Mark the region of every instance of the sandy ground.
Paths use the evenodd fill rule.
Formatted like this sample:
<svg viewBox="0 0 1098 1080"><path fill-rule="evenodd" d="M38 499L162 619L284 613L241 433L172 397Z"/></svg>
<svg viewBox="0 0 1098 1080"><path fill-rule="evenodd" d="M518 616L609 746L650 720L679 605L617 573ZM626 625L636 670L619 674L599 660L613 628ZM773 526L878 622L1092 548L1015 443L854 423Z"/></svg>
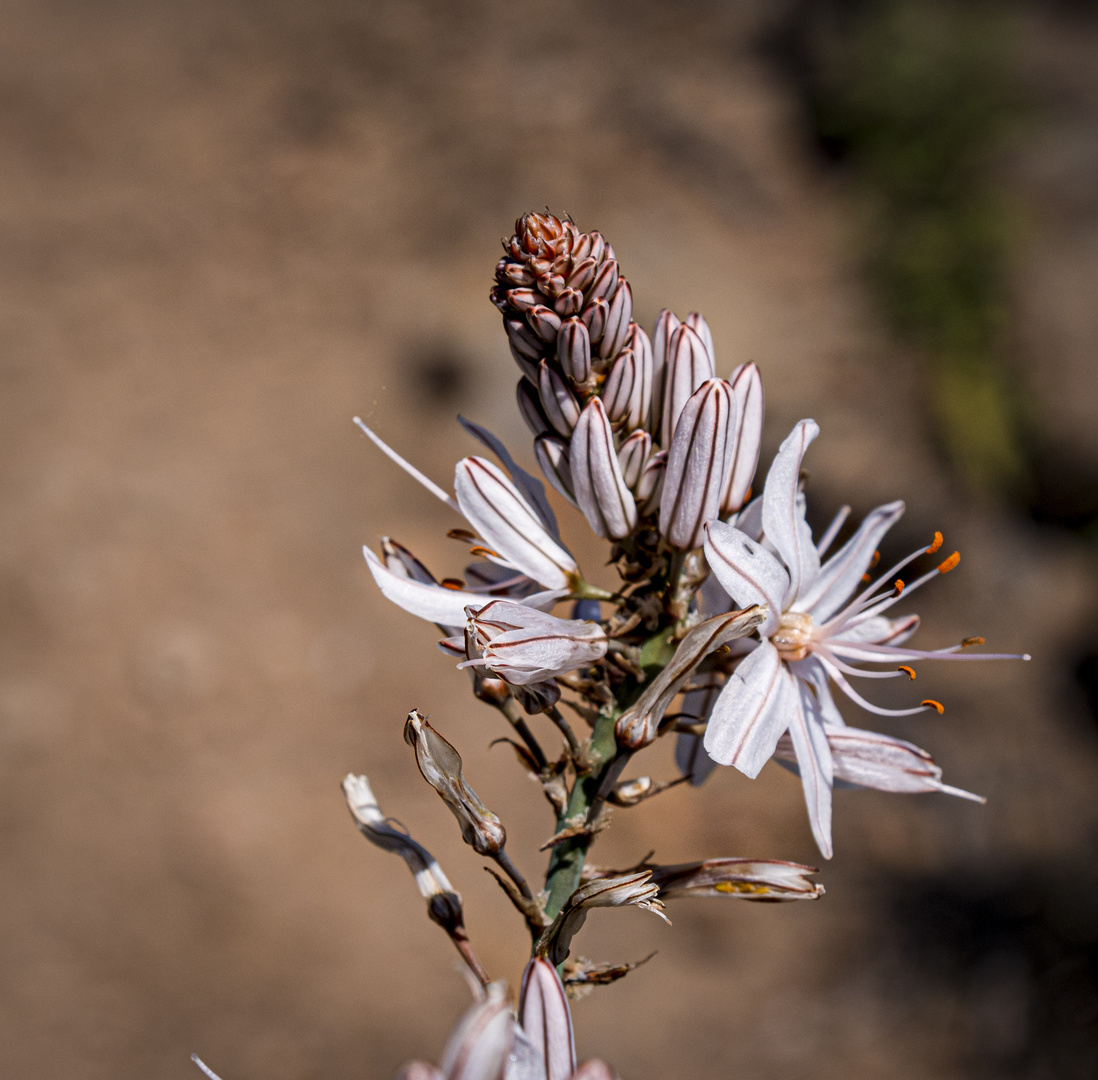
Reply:
<svg viewBox="0 0 1098 1080"><path fill-rule="evenodd" d="M518 213L547 204L612 238L647 325L661 306L707 313L723 367L756 359L768 392L767 457L796 418L814 414L824 431L809 461L818 517L903 496L910 509L889 550L900 555L940 527L965 556L960 571L918 598L928 647L982 632L997 649L1032 651L1034 663L923 669L918 689L948 702L947 715L890 727L934 751L950 781L989 795L989 805L862 793L840 796L825 901L780 907L695 902L672 910L673 929L640 912L595 915L577 945L596 959L656 959L576 1008L581 1054L609 1056L626 1077L1004 1076L1042 1050L1032 949L1016 935L975 953L957 911L1035 912L1065 940L1093 941L1080 866L1097 833L1098 737L1071 672L1094 645L1094 546L964 495L943 474L921 419L919 371L880 328L856 273L844 193L811 159L790 93L753 43L775 16L769 6L444 3L11 3L0 15L0 324L1 328L0 711L0 1074L15 1077L193 1077L196 1050L228 1080L387 1077L410 1055L435 1056L468 997L443 934L427 923L404 866L363 843L349 822L337 783L348 770L368 772L385 807L435 852L465 896L470 931L490 972L516 982L524 955L522 928L419 776L399 733L406 710L419 706L461 748L472 783L506 822L517 861L536 874L552 822L534 787L491 740L504 732L433 646L435 630L388 606L373 590L358 547L390 532L443 574L461 571L460 551L443 536L457 521L373 450L349 423L358 412L442 483L471 444L451 418L461 410L531 455L511 402L516 374L486 291L502 237ZM1032 223L1017 266L1018 368L1046 428L1085 460L1098 461L1095 290L1098 279L1094 33L1035 15L1025 22L1023 74L1044 92L1028 149L1004 165ZM617 815L597 858L626 865L654 847L665 862L727 853L815 860L796 780L771 766L755 783L730 773ZM959 928L960 975L922 962L945 941L942 919ZM602 552L567 506L565 535L585 565L597 566Z"/></svg>

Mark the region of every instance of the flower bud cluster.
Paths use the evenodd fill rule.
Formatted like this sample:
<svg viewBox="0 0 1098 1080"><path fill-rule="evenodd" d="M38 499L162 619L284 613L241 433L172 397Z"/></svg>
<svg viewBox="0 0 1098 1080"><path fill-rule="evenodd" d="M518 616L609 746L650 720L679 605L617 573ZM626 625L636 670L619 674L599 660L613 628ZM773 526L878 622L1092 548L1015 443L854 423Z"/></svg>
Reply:
<svg viewBox="0 0 1098 1080"><path fill-rule="evenodd" d="M683 321L666 309L658 318L651 338L633 319L632 293L611 248L598 232L586 233L546 212L520 217L498 265L491 298L503 314L510 347L523 375L517 389L518 408L534 436L534 454L549 484L582 512L597 535L616 542L632 540L654 553L661 537L670 548L684 553L702 546L704 522L733 514L746 502L758 457L763 406L761 380L755 364L740 365L728 380L717 377L712 334L703 316L694 312Z"/></svg>

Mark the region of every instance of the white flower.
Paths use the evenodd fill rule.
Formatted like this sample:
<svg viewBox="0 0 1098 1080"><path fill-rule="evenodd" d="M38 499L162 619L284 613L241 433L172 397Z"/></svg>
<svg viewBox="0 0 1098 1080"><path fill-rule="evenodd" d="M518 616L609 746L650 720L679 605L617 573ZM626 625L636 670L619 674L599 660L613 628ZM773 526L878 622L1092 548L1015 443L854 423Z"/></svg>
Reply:
<svg viewBox="0 0 1098 1080"><path fill-rule="evenodd" d="M820 562L846 513L830 528L818 547L813 542L798 484L802 457L819 430L814 420L802 420L783 443L768 474L761 503L761 542L742 529L716 521L708 523L705 553L714 574L730 597L740 605L767 603L770 615L759 629L760 643L740 662L714 703L705 734L705 750L720 764L733 765L752 778L773 754L781 736L788 731L801 775L814 836L825 858L831 856L831 789L838 772L828 735L845 726L828 687L832 681L856 704L879 715L902 716L943 707L930 699L908 709L887 709L868 702L849 683L847 677L886 678L915 673L905 665L920 659L999 659L1003 656L958 654L963 646L929 651L913 650L902 645L918 627L917 615L893 621L884 614L899 598L958 564L957 552L905 588L894 576L917 557L939 550L941 534L864 588L860 586L883 536L903 513L903 502L893 502L871 512L848 542L826 562ZM866 663L904 665L889 671L867 670L853 665ZM755 508L748 507L738 524L756 530L746 522Z"/></svg>
<svg viewBox="0 0 1098 1080"><path fill-rule="evenodd" d="M497 454L507 467L512 479L483 457L467 457L458 462L455 472L455 499L408 463L357 417L354 422L388 456L439 499L463 515L474 531L474 553L515 573L507 591L522 590L533 582L550 591L529 598L530 604L551 603L577 586L581 579L577 564L560 540L556 521L540 482L516 465L502 444L486 430L464 421L464 426ZM413 614L446 627L464 624L466 606L478 607L500 596L500 588L489 594L450 587L407 574L379 558L370 548L362 549L375 582L388 599Z"/></svg>

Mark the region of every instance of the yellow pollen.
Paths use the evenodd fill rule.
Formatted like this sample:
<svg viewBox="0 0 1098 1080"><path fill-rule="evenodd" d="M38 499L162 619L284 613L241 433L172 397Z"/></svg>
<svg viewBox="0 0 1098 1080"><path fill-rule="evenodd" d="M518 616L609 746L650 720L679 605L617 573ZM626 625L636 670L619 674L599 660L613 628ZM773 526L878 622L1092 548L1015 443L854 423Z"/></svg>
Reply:
<svg viewBox="0 0 1098 1080"><path fill-rule="evenodd" d="M916 680L916 672L912 667L905 665L899 665L898 670L907 674L910 680Z"/></svg>
<svg viewBox="0 0 1098 1080"><path fill-rule="evenodd" d="M445 578L440 583L442 587L456 591L461 591L465 589L465 583L459 579Z"/></svg>
<svg viewBox="0 0 1098 1080"><path fill-rule="evenodd" d="M957 566L960 561L960 553L956 551L942 562L937 568L939 573L943 574L947 573Z"/></svg>
<svg viewBox="0 0 1098 1080"><path fill-rule="evenodd" d="M714 885L714 891L726 894L767 894L770 890L768 887L760 884L741 882L720 882Z"/></svg>
<svg viewBox="0 0 1098 1080"><path fill-rule="evenodd" d="M944 541L942 533L938 531L935 531L933 540L927 551L928 554L932 554L940 549Z"/></svg>
<svg viewBox="0 0 1098 1080"><path fill-rule="evenodd" d="M944 706L938 701L931 699L926 699L919 703L923 706L933 708L940 714L944 714Z"/></svg>
<svg viewBox="0 0 1098 1080"><path fill-rule="evenodd" d="M962 647L968 647L978 645L985 645L985 638L978 636L963 639L962 644L961 642Z"/></svg>

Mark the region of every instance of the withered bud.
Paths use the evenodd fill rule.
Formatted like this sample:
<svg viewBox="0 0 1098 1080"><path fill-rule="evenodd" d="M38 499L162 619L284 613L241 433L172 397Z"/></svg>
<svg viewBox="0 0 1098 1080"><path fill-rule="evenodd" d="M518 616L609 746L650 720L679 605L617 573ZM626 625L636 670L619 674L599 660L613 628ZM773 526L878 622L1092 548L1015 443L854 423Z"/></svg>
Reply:
<svg viewBox="0 0 1098 1080"><path fill-rule="evenodd" d="M650 867L653 883L657 885L662 899L686 897L730 897L761 902L777 902L819 898L825 891L823 886L810 880L808 876L817 872L814 868L781 860L754 860L739 858L717 858L694 863Z"/></svg>
<svg viewBox="0 0 1098 1080"><path fill-rule="evenodd" d="M479 854L490 857L501 851L505 845L506 833L497 816L486 808L476 793L464 780L460 755L452 745L434 730L424 717L415 709L408 714L404 732L405 741L414 749L418 766L424 778L437 792L457 819L464 839Z"/></svg>

